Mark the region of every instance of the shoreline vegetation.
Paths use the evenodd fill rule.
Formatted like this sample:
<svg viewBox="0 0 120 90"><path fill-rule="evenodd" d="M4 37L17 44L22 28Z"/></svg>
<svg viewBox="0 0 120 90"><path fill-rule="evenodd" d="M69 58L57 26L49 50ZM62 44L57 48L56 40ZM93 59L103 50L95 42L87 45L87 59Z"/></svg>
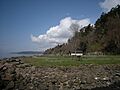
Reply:
<svg viewBox="0 0 120 90"><path fill-rule="evenodd" d="M23 62L28 63L35 66L49 66L47 67L51 66L55 67L62 66L69 66L67 67L72 66L78 66L84 64L82 65L87 64L94 64L98 65L111 64L120 64L120 55L100 55L102 56L98 55L100 56L94 55L85 55L81 57L64 56L46 56L42 55L44 56L35 56L23 58Z"/></svg>

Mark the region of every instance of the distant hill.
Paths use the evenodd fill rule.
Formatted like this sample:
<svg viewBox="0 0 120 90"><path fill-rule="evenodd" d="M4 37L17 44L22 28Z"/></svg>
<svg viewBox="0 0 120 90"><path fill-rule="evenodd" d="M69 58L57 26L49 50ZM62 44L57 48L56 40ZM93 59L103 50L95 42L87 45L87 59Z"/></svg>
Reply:
<svg viewBox="0 0 120 90"><path fill-rule="evenodd" d="M11 52L14 54L43 54L43 52L37 51L23 51L19 52Z"/></svg>
<svg viewBox="0 0 120 90"><path fill-rule="evenodd" d="M56 47L48 49L43 53L46 54L61 54L59 55L68 54L70 52L72 52L77 50L81 50L84 52L82 53L97 52L101 52L107 54L120 54L120 5L119 5L114 8L112 8L110 12L106 13L102 13L102 14L99 19L95 22L94 26L89 24L89 25L79 30L79 32L76 32L74 36L75 37L70 38L67 43L65 43L61 45L57 45Z"/></svg>

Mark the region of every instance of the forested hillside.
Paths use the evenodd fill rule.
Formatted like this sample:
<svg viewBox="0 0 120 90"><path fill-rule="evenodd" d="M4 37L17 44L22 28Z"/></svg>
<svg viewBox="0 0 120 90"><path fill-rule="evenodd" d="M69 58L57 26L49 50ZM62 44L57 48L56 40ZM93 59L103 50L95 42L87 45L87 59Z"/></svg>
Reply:
<svg viewBox="0 0 120 90"><path fill-rule="evenodd" d="M75 33L74 37L73 37L67 41L69 42L67 43L65 43L61 45L57 45L56 47L48 49L45 52L45 54L61 54L59 55L67 54L74 51L79 50L83 51L83 53L97 52L101 52L105 54L120 54L120 5L119 5L114 8L112 8L110 12L106 13L102 13L102 14L98 20L96 21L94 25L90 25L90 24L87 26L81 29L77 32Z"/></svg>

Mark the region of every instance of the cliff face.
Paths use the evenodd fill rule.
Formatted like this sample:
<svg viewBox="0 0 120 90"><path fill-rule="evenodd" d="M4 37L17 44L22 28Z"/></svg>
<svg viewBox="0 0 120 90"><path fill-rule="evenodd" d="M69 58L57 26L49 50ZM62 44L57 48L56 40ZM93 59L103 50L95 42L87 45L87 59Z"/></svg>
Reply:
<svg viewBox="0 0 120 90"><path fill-rule="evenodd" d="M98 20L96 22L94 26L90 25L87 25L89 26L83 28L77 32L75 33L74 37L73 37L67 41L69 42L67 43L65 43L61 45L59 45L53 48L51 48L45 51L45 54L68 54L68 53L76 50L80 50L84 52L84 53L91 52L102 52L108 54L120 54L120 6L119 4L116 8L112 8L110 12L106 13L102 13L102 14Z"/></svg>

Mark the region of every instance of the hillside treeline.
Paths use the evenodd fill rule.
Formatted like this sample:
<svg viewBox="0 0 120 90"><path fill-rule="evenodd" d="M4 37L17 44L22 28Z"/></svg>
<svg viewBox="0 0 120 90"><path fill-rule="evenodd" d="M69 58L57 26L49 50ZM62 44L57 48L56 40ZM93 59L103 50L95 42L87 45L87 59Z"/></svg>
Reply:
<svg viewBox="0 0 120 90"><path fill-rule="evenodd" d="M84 54L94 52L100 52L104 54L120 54L120 5L119 5L114 8L112 8L110 12L106 13L102 13L99 19L98 18L94 25L90 25L90 24L87 26L77 31L75 30L76 31L74 37L70 38L67 43L65 43L61 45L57 45L56 47L48 49L45 52L45 54L58 54L62 55L65 54L69 54L71 52L78 51L82 51Z"/></svg>

